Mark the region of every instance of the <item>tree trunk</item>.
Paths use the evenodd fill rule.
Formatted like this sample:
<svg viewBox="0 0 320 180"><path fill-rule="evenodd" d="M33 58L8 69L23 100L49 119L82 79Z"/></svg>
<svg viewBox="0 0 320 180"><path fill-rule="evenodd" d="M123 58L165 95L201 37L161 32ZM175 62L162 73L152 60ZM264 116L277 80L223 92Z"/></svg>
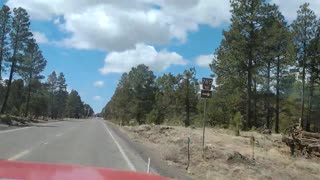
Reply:
<svg viewBox="0 0 320 180"><path fill-rule="evenodd" d="M254 85L252 86L254 86L253 89L254 87L253 92L253 126L256 127L257 127L257 87L256 76L253 80Z"/></svg>
<svg viewBox="0 0 320 180"><path fill-rule="evenodd" d="M269 130L270 128L270 93L271 95L270 90L270 76L271 66L271 62L268 62L267 67L267 86L266 101L266 125Z"/></svg>
<svg viewBox="0 0 320 180"><path fill-rule="evenodd" d="M277 64L276 81L276 113L275 128L275 132L278 133L279 133L279 113L280 103L279 105L280 101L280 86L279 88L280 82L280 59L281 58L277 57Z"/></svg>
<svg viewBox="0 0 320 180"><path fill-rule="evenodd" d="M252 127L251 120L251 100L252 96L251 92L252 80L252 76L251 72L252 62L253 61L249 60L248 70L247 79L247 120L248 128L250 129Z"/></svg>
<svg viewBox="0 0 320 180"><path fill-rule="evenodd" d="M302 88L301 103L301 126L303 127L305 126L304 119L304 102L305 86L305 69L306 53L306 45L304 42L304 52L302 66L303 70L302 68Z"/></svg>
<svg viewBox="0 0 320 180"><path fill-rule="evenodd" d="M31 96L31 88L32 74L30 73L29 79L30 77L28 87L28 92L26 104L26 110L24 116L27 117L28 116L29 108L29 104Z"/></svg>
<svg viewBox="0 0 320 180"><path fill-rule="evenodd" d="M310 93L308 101L308 112L306 122L306 131L310 132L311 117L312 107L312 101L314 90L314 82L312 79L310 82ZM313 79L312 76L311 78Z"/></svg>
<svg viewBox="0 0 320 180"><path fill-rule="evenodd" d="M10 92L11 85L13 77L13 75L15 67L16 64L15 59L12 60L11 68L10 72L9 79L7 87L7 90L5 95L3 104L1 109L0 114L4 114L6 110L7 102ZM14 59L15 57L13 56Z"/></svg>

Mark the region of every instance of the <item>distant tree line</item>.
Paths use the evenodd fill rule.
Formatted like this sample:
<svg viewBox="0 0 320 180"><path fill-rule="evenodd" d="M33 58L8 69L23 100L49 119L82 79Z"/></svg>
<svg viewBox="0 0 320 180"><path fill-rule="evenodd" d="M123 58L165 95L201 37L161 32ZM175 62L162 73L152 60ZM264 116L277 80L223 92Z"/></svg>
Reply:
<svg viewBox="0 0 320 180"><path fill-rule="evenodd" d="M182 74L175 76L171 74L166 74L156 79L154 74L146 65L140 65L135 67L128 73L123 74L120 80L114 95L105 107L103 111L104 117L107 119L112 119L120 121L124 124L130 123L130 121L134 121L139 124L150 123L160 124L166 121L175 121L172 123L183 124L189 126L194 118L198 113L197 109L198 99L197 95L198 83L195 77L196 73L194 68L187 70Z"/></svg>
<svg viewBox="0 0 320 180"><path fill-rule="evenodd" d="M29 16L24 8L13 8L13 14L8 6L3 5L0 11L0 114L5 114L28 117L49 117L53 119L68 117L76 118L92 116L94 112L90 106L81 101L79 94L73 89L70 94L67 91L67 85L63 72L58 75L53 71L49 76L46 83L41 80L45 77L40 74L45 68L47 63L30 29L30 23ZM8 74L9 78L5 80L1 79L4 73Z"/></svg>
<svg viewBox="0 0 320 180"><path fill-rule="evenodd" d="M304 129L308 131L320 131L320 89L319 85L320 59L320 21L309 7L308 3L302 4L297 12L297 18L289 25L277 6L265 0L231 0L231 23L228 30L223 31L223 39L215 53L215 57L210 65L212 75L216 80L216 86L212 98L208 100L208 124L212 126L219 126L228 127L233 125L236 118L241 121L239 126L245 130L263 127L279 132L291 124L300 122ZM140 124L147 123L159 124L164 123L182 123L186 126L193 124L201 124L203 115L203 100L198 97L199 83L194 69L190 69L179 75L165 74L157 78L145 65L140 65L131 69L130 73L124 73L121 78L114 94L103 110L104 118L126 123L135 122Z"/></svg>

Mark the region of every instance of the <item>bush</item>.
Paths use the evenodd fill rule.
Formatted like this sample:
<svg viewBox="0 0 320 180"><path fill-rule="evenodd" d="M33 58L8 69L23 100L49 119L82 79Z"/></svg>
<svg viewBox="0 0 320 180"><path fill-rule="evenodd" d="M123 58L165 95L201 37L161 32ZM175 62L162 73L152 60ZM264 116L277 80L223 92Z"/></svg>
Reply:
<svg viewBox="0 0 320 180"><path fill-rule="evenodd" d="M6 115L2 115L1 117L0 115L0 121L5 124L10 125L12 125L12 121L10 117L11 116Z"/></svg>
<svg viewBox="0 0 320 180"><path fill-rule="evenodd" d="M242 125L242 116L240 112L237 112L233 117L232 121L231 122L232 128L235 132L235 135L238 136L240 135L240 129Z"/></svg>
<svg viewBox="0 0 320 180"><path fill-rule="evenodd" d="M147 113L146 120L147 124L153 124L151 123L158 125L162 124L164 121L164 116L157 110L153 109L148 115Z"/></svg>

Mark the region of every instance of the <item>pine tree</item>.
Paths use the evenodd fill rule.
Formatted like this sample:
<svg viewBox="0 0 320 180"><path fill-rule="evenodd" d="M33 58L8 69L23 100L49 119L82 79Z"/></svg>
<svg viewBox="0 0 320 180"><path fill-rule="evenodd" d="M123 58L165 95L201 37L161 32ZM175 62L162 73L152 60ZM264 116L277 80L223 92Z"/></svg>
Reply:
<svg viewBox="0 0 320 180"><path fill-rule="evenodd" d="M302 70L302 82L301 105L301 125L307 129L308 131L310 127L309 125L310 123L305 121L305 116L304 112L305 106L305 87L306 73L306 69L308 61L310 58L307 52L307 50L311 43L312 39L314 39L316 32L316 23L317 23L315 14L309 7L309 3L304 3L306 4L301 5L299 10L298 11L297 19L293 21L292 25L293 33L294 31L295 44L297 51L297 60L299 64L299 66Z"/></svg>
<svg viewBox="0 0 320 180"><path fill-rule="evenodd" d="M33 79L41 79L43 78L40 74L44 69L47 63L42 54L42 53L39 48L34 39L30 39L28 43L26 52L23 58L23 60L20 66L19 71L20 76L25 80L28 85L27 95L26 108L24 116L27 117L29 110L29 104L31 96L31 83Z"/></svg>
<svg viewBox="0 0 320 180"><path fill-rule="evenodd" d="M189 69L184 71L183 75L178 75L177 79L179 80L179 84L178 85L179 87L177 92L178 96L178 100L181 108L181 112L185 113L185 117L183 121L185 126L187 127L191 125L191 123L192 123L190 118L191 114L195 114L197 110L198 96L197 98L198 86L198 81L195 76L196 76L196 72L195 68L191 68Z"/></svg>
<svg viewBox="0 0 320 180"><path fill-rule="evenodd" d="M4 61L8 61L9 55L10 57L9 41L8 36L11 29L11 25L12 21L11 12L9 7L5 5L3 5L1 10L0 11L0 80L2 80L2 75L3 63Z"/></svg>
<svg viewBox="0 0 320 180"><path fill-rule="evenodd" d="M128 79L130 86L129 90L132 97L132 99L130 103L129 101L130 112L135 118L138 123L141 124L145 123L146 114L148 114L152 109L154 102L155 88L155 76L152 71L151 72L147 66L142 64L143 65L139 65L136 67L132 68L128 75Z"/></svg>
<svg viewBox="0 0 320 180"><path fill-rule="evenodd" d="M77 118L79 119L81 117L82 105L81 97L79 95L77 91L73 90L72 90L68 97L67 102L66 109L66 113L67 117L72 118Z"/></svg>
<svg viewBox="0 0 320 180"><path fill-rule="evenodd" d="M256 92L257 82L257 71L261 63L258 55L259 49L259 37L263 21L263 8L265 5L265 0L249 0L245 1L239 0L232 0L231 3L232 11L231 9L232 16L230 30L224 32L224 38L220 46L217 51L217 60L213 62L212 67L218 77L217 82L221 85L228 89L239 89L239 93L235 93L240 96L241 106L244 105L242 100L244 97L242 93L245 89L245 95L246 105L245 112L241 111L241 112L246 114L245 123L244 122L245 127L250 128L253 126L257 126L257 115L256 100L257 96ZM222 79L228 80L224 82Z"/></svg>
<svg viewBox="0 0 320 180"><path fill-rule="evenodd" d="M12 29L10 33L12 53L12 57L7 60L11 63L11 68L9 76L9 79L6 92L0 114L2 114L6 111L7 102L10 92L11 85L14 73L17 72L17 67L22 56L26 47L26 45L31 34L29 27L30 25L29 16L24 8L14 8L13 12L14 16L12 22Z"/></svg>
<svg viewBox="0 0 320 180"><path fill-rule="evenodd" d="M56 110L57 108L55 100L55 94L57 90L58 86L57 81L57 76L55 71L54 71L48 76L47 85L48 83L48 88L50 96L49 110L48 111L50 115L51 118L54 119L56 114L57 114L57 110Z"/></svg>
<svg viewBox="0 0 320 180"><path fill-rule="evenodd" d="M289 29L283 16L279 10L278 6L274 5L266 5L263 10L265 15L263 19L263 24L260 37L262 42L261 47L260 53L263 60L263 66L266 72L265 95L265 108L266 126L269 130L271 127L272 109L271 104L273 94L271 90L272 72L275 72L276 86L275 85L276 93L276 106L275 111L276 115L275 126L275 131L279 134L279 116L280 102L279 95L280 97L279 87L281 72L283 68L287 69L288 62L290 62L290 57L286 55L289 51L291 36Z"/></svg>
<svg viewBox="0 0 320 180"><path fill-rule="evenodd" d="M314 96L316 89L316 84L318 84L320 79L319 77L320 71L320 23L320 19L317 23L317 31L315 36L312 40L309 47L308 48L307 52L310 59L308 64L307 62L307 72L309 73L310 77L309 86L309 90L308 107L306 129L310 130L311 119L313 108L314 100ZM314 132L316 129L316 122L315 121L313 122Z"/></svg>
<svg viewBox="0 0 320 180"><path fill-rule="evenodd" d="M55 94L56 101L57 107L57 117L59 118L63 118L64 116L64 111L66 107L67 100L68 94L67 90L67 86L65 77L63 73L60 73L57 79L57 92Z"/></svg>

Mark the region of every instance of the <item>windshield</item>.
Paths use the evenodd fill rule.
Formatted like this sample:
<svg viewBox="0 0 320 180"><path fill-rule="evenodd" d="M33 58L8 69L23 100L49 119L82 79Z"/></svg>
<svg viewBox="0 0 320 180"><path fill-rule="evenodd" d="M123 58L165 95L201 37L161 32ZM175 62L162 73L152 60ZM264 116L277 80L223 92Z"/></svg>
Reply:
<svg viewBox="0 0 320 180"><path fill-rule="evenodd" d="M100 169L98 174L110 173L108 168L120 173L133 172L149 179L160 177L179 179L314 179L320 178L320 119L320 86L320 5L318 0L206 0L117 0L55 0L5 0L0 3L0 157L0 178L21 178L26 176L5 176L5 162L26 162L21 168L47 164L60 170L69 167ZM38 168L30 168L36 175ZM42 179L50 179L49 172ZM77 169L70 173L85 171Z"/></svg>

